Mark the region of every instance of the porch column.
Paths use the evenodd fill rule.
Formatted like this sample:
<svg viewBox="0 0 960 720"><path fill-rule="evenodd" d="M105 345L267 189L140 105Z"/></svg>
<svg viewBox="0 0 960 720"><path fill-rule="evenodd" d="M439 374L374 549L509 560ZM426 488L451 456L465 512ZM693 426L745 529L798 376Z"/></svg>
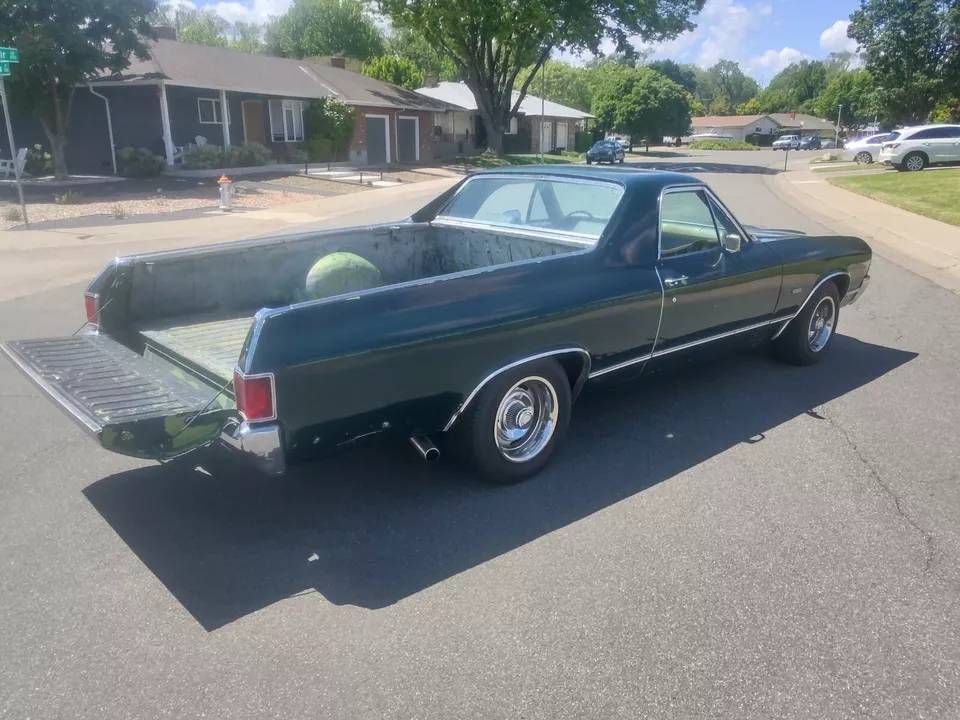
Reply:
<svg viewBox="0 0 960 720"><path fill-rule="evenodd" d="M163 138L166 164L172 167L174 164L174 148L171 131L168 106L165 88L165 84L161 81L159 87L159 93Z"/></svg>
<svg viewBox="0 0 960 720"><path fill-rule="evenodd" d="M227 98L226 91L221 88L220 93L221 119L223 138L223 144L225 150L231 146L229 123L229 108L227 102Z"/></svg>

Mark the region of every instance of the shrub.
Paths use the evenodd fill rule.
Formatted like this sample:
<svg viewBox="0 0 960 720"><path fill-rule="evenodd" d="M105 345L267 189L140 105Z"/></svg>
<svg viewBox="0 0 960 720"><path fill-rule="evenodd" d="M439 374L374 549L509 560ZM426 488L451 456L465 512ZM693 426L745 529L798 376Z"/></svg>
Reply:
<svg viewBox="0 0 960 720"><path fill-rule="evenodd" d="M119 174L126 177L139 178L152 177L160 174L164 168L164 159L145 148L124 147L117 153L118 169Z"/></svg>
<svg viewBox="0 0 960 720"><path fill-rule="evenodd" d="M8 222L17 222L21 221L21 213L19 208L14 207L10 207L5 209L3 213L4 220Z"/></svg>
<svg viewBox="0 0 960 720"><path fill-rule="evenodd" d="M24 171L28 174L35 177L48 175L52 173L53 167L51 155L40 144L36 144L28 148L25 160Z"/></svg>
<svg viewBox="0 0 960 720"><path fill-rule="evenodd" d="M204 145L202 146L191 146L186 149L183 156L183 167L187 169L211 169L224 167L224 154L221 147L212 145Z"/></svg>
<svg viewBox="0 0 960 720"><path fill-rule="evenodd" d="M331 139L323 137L311 137L307 144L307 150L310 161L317 162L322 162L335 160L335 155L333 143Z"/></svg>
<svg viewBox="0 0 960 720"><path fill-rule="evenodd" d="M309 138L307 146L310 159L319 161L335 159L337 152L346 147L353 134L355 121L355 112L353 108L334 98L322 98L311 102L308 108L306 122ZM316 140L327 140L330 144L330 149L324 144L313 146ZM315 156L315 151L320 151L323 157Z"/></svg>
<svg viewBox="0 0 960 720"><path fill-rule="evenodd" d="M227 150L224 165L226 167L237 167L260 166L269 164L274 160L271 151L266 147L260 144L254 143L238 146L232 146Z"/></svg>
<svg viewBox="0 0 960 720"><path fill-rule="evenodd" d="M690 149L713 150L758 150L758 147L742 141L721 139L709 139L707 140L697 140L690 143Z"/></svg>
<svg viewBox="0 0 960 720"><path fill-rule="evenodd" d="M308 151L302 147L293 145L287 148L286 157L287 162L294 163L304 163L309 159Z"/></svg>
<svg viewBox="0 0 960 720"><path fill-rule="evenodd" d="M123 205L119 203L115 203L112 207L112 212L114 219L119 220L125 219L126 215L125 209Z"/></svg>
<svg viewBox="0 0 960 720"><path fill-rule="evenodd" d="M83 200L83 194L74 190L69 190L59 195L54 194L54 199L55 203L64 205L75 204L80 204Z"/></svg>

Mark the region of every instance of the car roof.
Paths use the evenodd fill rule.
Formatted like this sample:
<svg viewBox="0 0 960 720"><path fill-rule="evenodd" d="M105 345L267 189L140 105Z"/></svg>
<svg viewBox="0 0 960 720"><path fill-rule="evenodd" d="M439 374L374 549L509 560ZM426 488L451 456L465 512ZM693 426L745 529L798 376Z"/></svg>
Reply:
<svg viewBox="0 0 960 720"><path fill-rule="evenodd" d="M592 179L619 183L629 188L660 188L670 185L697 184L701 186L704 182L690 175L673 172L632 168L602 168L595 166L573 165L528 165L491 169L474 173L472 177L481 177L487 175L509 175L543 177L562 179Z"/></svg>
<svg viewBox="0 0 960 720"><path fill-rule="evenodd" d="M896 131L902 134L907 132L912 133L923 130L938 128L956 128L960 127L960 124L946 123L936 123L934 124L921 125L904 127Z"/></svg>

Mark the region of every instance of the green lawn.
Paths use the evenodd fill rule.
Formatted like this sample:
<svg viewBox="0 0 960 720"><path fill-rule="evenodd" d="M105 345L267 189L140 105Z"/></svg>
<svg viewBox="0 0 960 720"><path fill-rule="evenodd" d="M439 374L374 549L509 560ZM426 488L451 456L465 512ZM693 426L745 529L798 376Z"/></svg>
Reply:
<svg viewBox="0 0 960 720"><path fill-rule="evenodd" d="M955 225L960 225L960 169L930 171L885 173L866 176L848 176L827 178L830 183L904 209Z"/></svg>
<svg viewBox="0 0 960 720"><path fill-rule="evenodd" d="M454 159L454 164L483 168L490 168L514 165L526 165L541 164L541 160L539 154L510 154L499 156L481 154L469 156L459 156ZM579 161L583 156L573 152L560 155L544 154L542 164L567 164Z"/></svg>

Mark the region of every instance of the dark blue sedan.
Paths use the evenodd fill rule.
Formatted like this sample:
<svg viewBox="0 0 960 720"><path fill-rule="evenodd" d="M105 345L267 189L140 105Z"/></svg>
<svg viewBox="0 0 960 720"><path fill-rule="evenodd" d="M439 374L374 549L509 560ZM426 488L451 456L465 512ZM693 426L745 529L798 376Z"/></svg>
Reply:
<svg viewBox="0 0 960 720"><path fill-rule="evenodd" d="M615 162L623 163L625 156L623 147L619 142L608 140L603 140L595 143L586 153L586 161L588 165L594 162L608 162L612 164Z"/></svg>

